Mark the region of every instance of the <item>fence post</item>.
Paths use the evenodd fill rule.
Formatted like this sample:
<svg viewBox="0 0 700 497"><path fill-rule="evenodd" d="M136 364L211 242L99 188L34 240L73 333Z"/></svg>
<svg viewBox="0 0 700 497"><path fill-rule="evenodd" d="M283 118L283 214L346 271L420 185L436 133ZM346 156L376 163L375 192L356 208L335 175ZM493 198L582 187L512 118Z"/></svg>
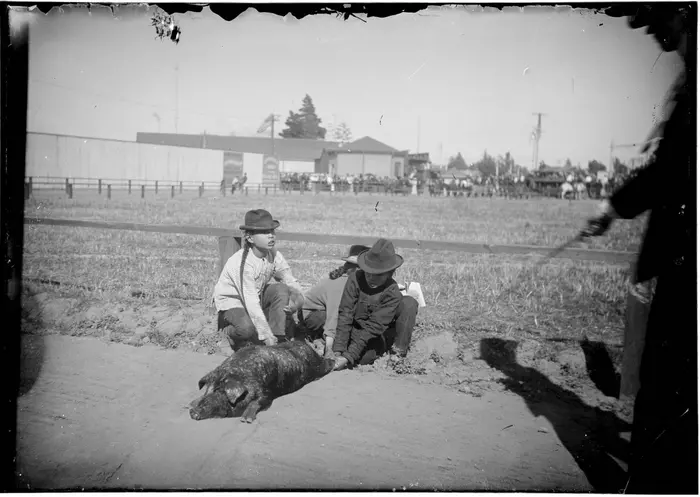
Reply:
<svg viewBox="0 0 700 497"><path fill-rule="evenodd" d="M203 185L200 185L198 189L199 189L199 197L201 198L203 194Z"/></svg>
<svg viewBox="0 0 700 497"><path fill-rule="evenodd" d="M29 195L31 195L33 188L33 178L31 177L29 177L29 181L28 190Z"/></svg>
<svg viewBox="0 0 700 497"><path fill-rule="evenodd" d="M220 236L219 239L219 254L220 258L219 273L220 275L225 265L228 260L234 253L240 249L241 239L240 237L226 236Z"/></svg>
<svg viewBox="0 0 700 497"><path fill-rule="evenodd" d="M111 184L108 184L107 189L108 200L109 199L111 199Z"/></svg>
<svg viewBox="0 0 700 497"><path fill-rule="evenodd" d="M69 191L69 180L70 179L66 178L65 183L65 190L67 194Z"/></svg>
<svg viewBox="0 0 700 497"><path fill-rule="evenodd" d="M30 185L31 183L25 181L24 188L24 196L25 200L28 200L30 196Z"/></svg>
<svg viewBox="0 0 700 497"><path fill-rule="evenodd" d="M100 179L98 179L98 194L101 194L102 192L102 180Z"/></svg>
<svg viewBox="0 0 700 497"><path fill-rule="evenodd" d="M184 182L180 181L180 186L179 184L180 189L179 193L182 194L183 192L183 183Z"/></svg>
<svg viewBox="0 0 700 497"><path fill-rule="evenodd" d="M158 192L158 182L156 179L155 184L155 193L157 196Z"/></svg>
<svg viewBox="0 0 700 497"><path fill-rule="evenodd" d="M145 197L145 185L142 185L141 188L141 198L144 199Z"/></svg>
<svg viewBox="0 0 700 497"><path fill-rule="evenodd" d="M274 184L273 187L273 194L276 195L277 191L277 184Z"/></svg>
<svg viewBox="0 0 700 497"><path fill-rule="evenodd" d="M173 185L171 185L171 198L174 198L175 194L175 186Z"/></svg>
<svg viewBox="0 0 700 497"><path fill-rule="evenodd" d="M132 180L128 180L128 193L130 194L132 193L131 189L132 191Z"/></svg>
<svg viewBox="0 0 700 497"><path fill-rule="evenodd" d="M258 184L258 195L261 191L261 186L262 185Z"/></svg>
<svg viewBox="0 0 700 497"><path fill-rule="evenodd" d="M265 195L268 195L268 188L266 185L265 190Z"/></svg>
<svg viewBox="0 0 700 497"><path fill-rule="evenodd" d="M247 188L246 186L245 191L246 196L248 196L248 186Z"/></svg>
<svg viewBox="0 0 700 497"><path fill-rule="evenodd" d="M67 185L68 189L68 198L71 199L73 198L73 184L69 184Z"/></svg>

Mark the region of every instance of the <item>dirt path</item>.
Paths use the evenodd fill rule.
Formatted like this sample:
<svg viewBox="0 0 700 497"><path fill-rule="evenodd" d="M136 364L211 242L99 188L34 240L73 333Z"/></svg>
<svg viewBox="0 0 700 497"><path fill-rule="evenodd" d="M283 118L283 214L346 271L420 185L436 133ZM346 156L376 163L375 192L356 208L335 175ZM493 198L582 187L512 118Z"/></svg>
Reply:
<svg viewBox="0 0 700 497"><path fill-rule="evenodd" d="M18 481L22 488L41 489L92 488L207 488L379 489L548 490L591 491L591 485L546 418L533 416L520 396L503 392L488 392L478 399L435 385L423 385L405 378L384 378L376 374L348 371L333 373L291 395L280 398L250 426L236 419L192 421L183 407L197 396L197 379L220 363L223 357L147 346L138 348L87 338L59 336L24 336L23 341L23 394L19 400L18 425Z"/></svg>

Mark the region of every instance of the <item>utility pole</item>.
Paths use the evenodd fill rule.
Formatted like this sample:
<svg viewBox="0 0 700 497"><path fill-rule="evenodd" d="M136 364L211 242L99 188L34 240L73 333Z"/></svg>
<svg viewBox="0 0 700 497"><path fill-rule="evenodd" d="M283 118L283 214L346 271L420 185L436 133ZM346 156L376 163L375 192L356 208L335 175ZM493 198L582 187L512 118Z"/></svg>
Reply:
<svg viewBox="0 0 700 497"><path fill-rule="evenodd" d="M179 66L180 65L176 64L175 69L175 101L176 99L175 106L175 133L178 134L179 109Z"/></svg>
<svg viewBox="0 0 700 497"><path fill-rule="evenodd" d="M420 116L418 116L417 123L417 146L416 153L420 153Z"/></svg>
<svg viewBox="0 0 700 497"><path fill-rule="evenodd" d="M542 131L541 120L542 116L547 114L539 113L534 113L532 114L538 116L537 125L534 131L533 136L534 141L533 148L533 171L537 169L538 165L539 142L541 135Z"/></svg>
<svg viewBox="0 0 700 497"><path fill-rule="evenodd" d="M274 133L276 117L274 113L272 114L271 127L271 135L272 153L273 158L275 155L275 150Z"/></svg>

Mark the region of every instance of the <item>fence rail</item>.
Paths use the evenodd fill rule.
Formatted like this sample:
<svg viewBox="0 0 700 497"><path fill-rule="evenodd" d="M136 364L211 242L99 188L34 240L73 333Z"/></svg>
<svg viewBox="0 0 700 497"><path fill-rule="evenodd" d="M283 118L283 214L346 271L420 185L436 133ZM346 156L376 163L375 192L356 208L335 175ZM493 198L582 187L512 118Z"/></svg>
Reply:
<svg viewBox="0 0 700 497"><path fill-rule="evenodd" d="M112 190L127 190L129 194L140 192L141 198L145 198L146 190L166 193L170 193L171 197L175 197L176 193L182 194L186 190L190 191L196 189L201 197L205 190L215 190L225 196L227 191L231 191L231 186L222 182L210 181L187 181L132 179L91 178L77 177L60 177L40 176L36 177L28 176L25 180L25 199L29 199L35 190L65 191L69 198L73 198L74 188L91 189L96 189L101 196L106 191L107 198L111 198ZM280 185L275 183L256 183L245 185L244 189L239 186L235 189L243 194L248 195L249 191L267 194L271 191L274 195L281 189Z"/></svg>
<svg viewBox="0 0 700 497"><path fill-rule="evenodd" d="M240 244L240 237L235 230L225 228L175 225L158 225L118 222L47 218L37 218L25 217L24 224L63 226L103 229L111 229L172 234L182 234L219 237L220 252L223 244ZM516 255L546 255L553 251L551 247L520 245L494 245L479 243L456 242L425 240L399 239L391 238L396 248L459 252L477 254ZM345 245L360 244L371 245L376 241L376 237L345 235L300 233L279 231L276 237L281 240L332 245ZM637 254L629 252L570 248L562 251L556 257L562 259L620 264L632 262ZM236 247L231 245L229 249Z"/></svg>

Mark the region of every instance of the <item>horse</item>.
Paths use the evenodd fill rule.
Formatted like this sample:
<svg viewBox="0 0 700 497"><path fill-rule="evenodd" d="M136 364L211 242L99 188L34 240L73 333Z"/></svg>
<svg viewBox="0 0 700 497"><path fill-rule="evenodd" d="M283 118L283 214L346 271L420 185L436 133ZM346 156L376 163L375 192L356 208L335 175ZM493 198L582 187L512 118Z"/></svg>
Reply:
<svg viewBox="0 0 700 497"><path fill-rule="evenodd" d="M572 185L568 181L563 183L562 183L560 187L561 195L561 199L565 199L568 195L575 195L575 191Z"/></svg>
<svg viewBox="0 0 700 497"><path fill-rule="evenodd" d="M583 192L587 192L586 186L583 182L579 181L578 181L573 185L574 191L574 198L581 200Z"/></svg>

